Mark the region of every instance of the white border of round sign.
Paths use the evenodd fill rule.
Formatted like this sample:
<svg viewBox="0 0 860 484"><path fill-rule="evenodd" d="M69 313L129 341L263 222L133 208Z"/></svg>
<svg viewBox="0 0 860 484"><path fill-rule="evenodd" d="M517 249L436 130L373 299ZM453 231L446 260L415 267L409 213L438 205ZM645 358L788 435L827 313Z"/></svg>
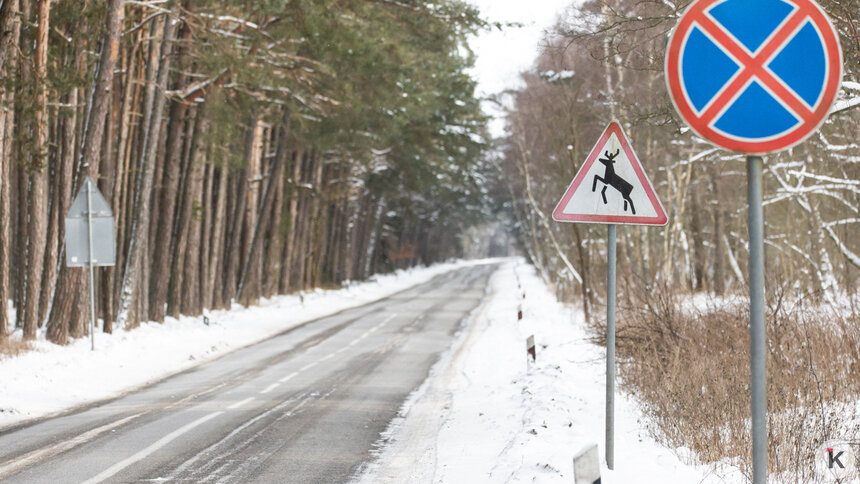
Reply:
<svg viewBox="0 0 860 484"><path fill-rule="evenodd" d="M795 8L776 30L783 30L793 17L803 14L798 25L791 29L777 45L773 43L773 36L769 37L765 44L755 56L762 55L769 47L771 51L761 63L761 70L768 71L765 67L774 56L809 19L823 41L827 71L823 87L823 93L808 114L811 118L804 121L787 133L752 141L727 136L711 126L721 113L710 113L707 106L702 117L698 115L688 99L681 81L681 56L691 30L702 21L715 23L705 12L712 7L727 0L696 0L684 12L670 37L667 49L664 73L670 97L676 110L689 127L701 137L722 148L747 153L760 154L785 150L799 143L815 132L825 121L840 89L843 71L843 59L838 34L826 14L814 0L782 0ZM750 79L740 81L740 77L745 77L745 69L742 65L710 103L716 105L715 98L734 96L725 88L735 82L741 81L739 92L743 92L754 74L749 75ZM701 118L710 116L704 123Z"/></svg>

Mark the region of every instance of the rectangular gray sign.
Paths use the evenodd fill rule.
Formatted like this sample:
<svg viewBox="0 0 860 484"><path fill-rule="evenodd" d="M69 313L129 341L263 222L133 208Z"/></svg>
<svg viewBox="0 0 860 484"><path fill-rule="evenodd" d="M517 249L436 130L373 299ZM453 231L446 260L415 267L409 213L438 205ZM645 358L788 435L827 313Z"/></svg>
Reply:
<svg viewBox="0 0 860 484"><path fill-rule="evenodd" d="M65 235L66 255L66 264L70 267L89 266L89 252L87 218L66 218L66 231ZM92 217L93 249L93 262L95 266L114 266L116 262L114 231L114 217Z"/></svg>

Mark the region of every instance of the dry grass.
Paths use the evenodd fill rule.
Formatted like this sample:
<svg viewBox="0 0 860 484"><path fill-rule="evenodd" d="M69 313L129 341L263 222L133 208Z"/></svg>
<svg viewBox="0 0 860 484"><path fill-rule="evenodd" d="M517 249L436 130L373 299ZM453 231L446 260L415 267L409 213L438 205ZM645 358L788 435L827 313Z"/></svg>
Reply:
<svg viewBox="0 0 860 484"><path fill-rule="evenodd" d="M747 302L741 298L735 303L709 303L707 309L681 310L681 301L666 289L653 291L635 305L643 309L623 309L619 315L617 330L617 346L620 376L624 388L643 402L646 414L651 418L653 434L667 446L691 448L706 464L729 459L749 475L750 464L749 403L749 339ZM826 440L834 438L860 439L860 317L856 310L832 310L797 302L789 307L777 298L770 302L767 316L768 360L769 467L771 474L786 482L807 482L813 479L813 453ZM595 327L596 334L603 335L603 328Z"/></svg>
<svg viewBox="0 0 860 484"><path fill-rule="evenodd" d="M31 349L29 343L24 341L7 339L0 342L0 358L12 356L16 356Z"/></svg>

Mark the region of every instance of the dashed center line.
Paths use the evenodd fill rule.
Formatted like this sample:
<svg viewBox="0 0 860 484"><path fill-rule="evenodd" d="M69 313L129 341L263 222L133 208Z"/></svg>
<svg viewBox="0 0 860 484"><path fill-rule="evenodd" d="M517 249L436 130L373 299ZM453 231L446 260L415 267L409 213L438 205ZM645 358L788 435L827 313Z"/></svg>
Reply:
<svg viewBox="0 0 860 484"><path fill-rule="evenodd" d="M227 407L229 409L236 409L256 399L254 397L250 397L235 403Z"/></svg>
<svg viewBox="0 0 860 484"><path fill-rule="evenodd" d="M129 466L145 458L184 434L196 427L218 416L224 412L217 411L200 418L174 431L137 453L117 463L95 476L85 481L84 484L95 484L108 479Z"/></svg>
<svg viewBox="0 0 860 484"><path fill-rule="evenodd" d="M283 383L293 378L298 375L298 372L294 372L281 379L278 381L281 383Z"/></svg>
<svg viewBox="0 0 860 484"><path fill-rule="evenodd" d="M111 431L130 421L135 419L144 413L139 413L115 421L106 425L94 429L84 433L72 439L41 449L32 452L14 461L3 464L0 468L0 478L10 475L26 467L59 453L64 452L89 441L97 437L106 432Z"/></svg>
<svg viewBox="0 0 860 484"><path fill-rule="evenodd" d="M260 392L261 394L265 394L268 393L280 385L280 383L273 383Z"/></svg>
<svg viewBox="0 0 860 484"><path fill-rule="evenodd" d="M282 378L276 383L272 384L260 391L260 394L267 394L276 388L281 384L293 378L302 372L306 371L323 362L333 358L346 350L350 347L355 345L380 329L398 315L392 314L381 322L366 331L358 338L354 340L347 345L331 353L305 365L298 370ZM254 398L250 398L243 401L239 402L228 408L238 408Z"/></svg>

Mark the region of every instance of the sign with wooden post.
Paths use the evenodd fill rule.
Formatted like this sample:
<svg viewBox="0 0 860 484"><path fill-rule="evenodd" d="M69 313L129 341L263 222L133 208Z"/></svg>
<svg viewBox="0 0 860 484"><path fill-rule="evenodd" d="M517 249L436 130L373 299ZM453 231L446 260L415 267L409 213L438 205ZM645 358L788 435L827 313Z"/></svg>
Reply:
<svg viewBox="0 0 860 484"><path fill-rule="evenodd" d="M841 85L842 55L837 33L821 7L811 0L695 0L682 15L669 40L665 66L668 91L679 114L694 131L718 147L750 154L747 158L751 359L751 426L753 467L753 484L765 483L767 478L766 351L764 312L764 266L762 188L763 158L755 155L788 149L813 134L825 120Z"/></svg>
<svg viewBox="0 0 860 484"><path fill-rule="evenodd" d="M95 305L94 266L113 266L116 262L114 227L114 219L110 207L91 178L87 177L73 202L65 219L65 243L66 263L68 267L89 267L90 295L90 325L91 347L94 351Z"/></svg>
<svg viewBox="0 0 860 484"><path fill-rule="evenodd" d="M608 468L614 469L614 422L615 354L616 274L616 224L651 225L662 226L668 222L668 217L630 142L618 121L614 120L607 126L576 175L552 214L554 220L560 222L599 223L608 225L607 269L606 396L605 454Z"/></svg>

